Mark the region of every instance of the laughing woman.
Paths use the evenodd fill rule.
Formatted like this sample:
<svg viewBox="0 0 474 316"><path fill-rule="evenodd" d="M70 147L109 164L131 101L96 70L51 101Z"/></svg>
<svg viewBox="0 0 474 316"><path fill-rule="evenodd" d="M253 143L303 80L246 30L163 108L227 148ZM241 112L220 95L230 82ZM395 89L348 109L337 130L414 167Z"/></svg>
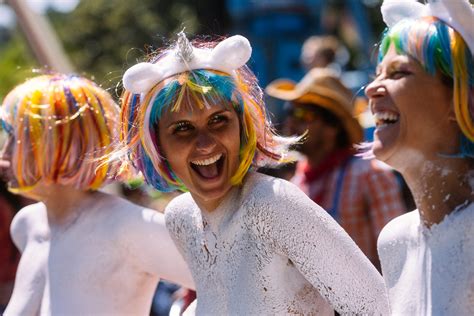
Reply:
<svg viewBox="0 0 474 316"><path fill-rule="evenodd" d="M392 312L401 315L473 315L474 311L474 202L474 68L473 64L474 42L474 11L469 3L463 0L428 1L427 6L415 2L394 0L383 3L382 12L389 29L382 39L376 78L366 89L377 124L371 149L374 155L399 171L405 178L414 196L417 210L396 218L385 227L379 238L378 245L383 274L388 288Z"/></svg>
<svg viewBox="0 0 474 316"><path fill-rule="evenodd" d="M122 115L122 137L127 143L131 160L143 174L147 182L162 191L180 190L189 192L174 199L166 209L166 218L168 229L192 270L198 296L197 313L203 315L307 314L330 315L333 308L342 313L382 314L387 312L388 304L382 278L349 237L325 211L311 201L304 193L288 182L256 173L251 167L269 163L277 164L288 159L286 148L299 139L285 139L274 134L267 119L260 89L255 77L245 65L251 54L250 43L243 36L233 36L219 43L203 43L198 47L192 46L181 32L176 45L163 51L152 63L142 63L134 66L125 73Z"/></svg>

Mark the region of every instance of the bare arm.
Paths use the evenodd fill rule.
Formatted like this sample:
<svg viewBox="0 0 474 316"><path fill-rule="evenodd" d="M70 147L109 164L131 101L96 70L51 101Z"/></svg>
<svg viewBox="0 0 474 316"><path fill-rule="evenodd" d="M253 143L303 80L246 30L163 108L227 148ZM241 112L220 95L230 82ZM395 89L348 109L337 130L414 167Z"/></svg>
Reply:
<svg viewBox="0 0 474 316"><path fill-rule="evenodd" d="M331 304L340 314L389 314L388 300L385 287L381 276L348 235L324 210L312 201L302 192L296 186L286 183L275 188L277 201L269 201L269 211L264 221L268 235L279 251L288 257L305 277Z"/></svg>
<svg viewBox="0 0 474 316"><path fill-rule="evenodd" d="M164 215L154 210L144 208L140 210L138 215L133 218L133 225L130 226L130 231L127 235L130 245L134 250L135 260L148 272L170 281L191 289L195 288L194 282L190 272L183 258L177 249L166 228Z"/></svg>
<svg viewBox="0 0 474 316"><path fill-rule="evenodd" d="M35 211L32 207L38 204L34 204L34 205L26 207L21 210L17 213L13 219L10 227L10 231L11 237L15 245L22 254L26 247L28 236L29 231L28 222L28 217L35 214L29 214Z"/></svg>
<svg viewBox="0 0 474 316"><path fill-rule="evenodd" d="M45 244L39 243L31 237L36 235L36 227L41 225L41 204L34 204L24 208L18 212L12 222L11 229L12 238L15 244L22 253L22 256L16 274L14 289L8 305L3 315L38 315L40 312L41 301L45 284L45 277L44 273L45 265L44 259Z"/></svg>

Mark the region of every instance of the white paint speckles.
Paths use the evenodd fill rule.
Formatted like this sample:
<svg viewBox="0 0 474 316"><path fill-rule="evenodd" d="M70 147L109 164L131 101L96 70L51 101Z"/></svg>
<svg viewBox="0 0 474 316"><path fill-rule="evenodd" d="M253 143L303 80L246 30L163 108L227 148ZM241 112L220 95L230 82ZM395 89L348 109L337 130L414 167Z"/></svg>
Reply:
<svg viewBox="0 0 474 316"><path fill-rule="evenodd" d="M430 229L420 223L420 214L416 211L408 213L393 220L384 228L379 237L378 248L385 280L389 291L392 313L402 315L474 315L474 274L472 270L472 263L474 259L474 202L447 215L439 224L433 224Z"/></svg>
<svg viewBox="0 0 474 316"><path fill-rule="evenodd" d="M189 193L181 195L169 204L166 213L167 226L189 265L196 282L198 299L196 311L200 315L282 315L293 314L316 315L332 315L332 309L327 301L342 314L388 314L387 299L382 279L375 269L347 235L328 215L295 186L285 181L254 173L250 173L245 180L243 188L234 188L224 202L211 213L201 213Z"/></svg>
<svg viewBox="0 0 474 316"><path fill-rule="evenodd" d="M450 199L451 195L452 194L449 194L445 195L445 196L443 200L443 202L446 202Z"/></svg>
<svg viewBox="0 0 474 316"><path fill-rule="evenodd" d="M453 171L448 168L442 168L441 173L441 177L446 177Z"/></svg>

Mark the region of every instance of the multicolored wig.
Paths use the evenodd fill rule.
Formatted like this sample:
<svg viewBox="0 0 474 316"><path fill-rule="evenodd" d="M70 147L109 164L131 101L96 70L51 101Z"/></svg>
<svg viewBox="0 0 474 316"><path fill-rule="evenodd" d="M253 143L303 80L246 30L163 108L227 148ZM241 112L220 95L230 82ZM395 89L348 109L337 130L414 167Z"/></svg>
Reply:
<svg viewBox="0 0 474 316"><path fill-rule="evenodd" d="M417 19L403 19L385 32L381 42L378 59L380 63L392 43L398 54L407 55L417 60L427 72L433 75L440 73L445 80L443 80L453 88L453 103L457 124L462 132L460 142L461 146L459 157L474 157L474 93L472 93L474 85L474 71L473 52L471 52L460 34L446 23L434 17L425 17Z"/></svg>
<svg viewBox="0 0 474 316"><path fill-rule="evenodd" d="M13 173L18 187L11 187L15 191L26 191L34 188L39 181L45 184L56 184L72 186L82 190L97 189L120 174L119 163L108 163L101 158L113 150L113 144L117 144L119 108L108 93L89 80L75 75L51 74L35 77L16 87L5 97L1 110L1 119L3 127L14 142L11 160Z"/></svg>
<svg viewBox="0 0 474 316"><path fill-rule="evenodd" d="M223 104L235 110L239 118L241 130L240 145L240 164L236 172L230 180L233 185L239 185L251 166L260 166L291 161L293 158L289 154L288 147L298 141L298 138L284 138L276 135L267 116L263 100L263 92L259 86L256 77L245 64L232 72L232 74L213 69L194 69L174 74L155 83L151 89L141 94L125 91L122 97L122 108L121 115L122 125L121 138L124 142L128 151L129 159L144 176L146 181L160 191L186 190L185 186L170 167L161 150L158 138L158 124L163 111L188 111L205 108L217 104ZM150 62L155 65L170 54L174 54L171 48L163 51L158 57ZM199 48L212 50L216 43L211 42L192 45Z"/></svg>

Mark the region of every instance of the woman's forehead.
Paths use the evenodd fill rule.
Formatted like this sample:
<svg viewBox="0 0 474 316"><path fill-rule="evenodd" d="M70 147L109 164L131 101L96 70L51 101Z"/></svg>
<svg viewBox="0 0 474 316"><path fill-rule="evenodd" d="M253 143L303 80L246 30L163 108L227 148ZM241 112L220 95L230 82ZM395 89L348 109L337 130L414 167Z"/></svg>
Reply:
<svg viewBox="0 0 474 316"><path fill-rule="evenodd" d="M397 52L394 44L391 44L389 48L381 61L377 66L376 69L378 73L381 68L402 64L411 64L416 63L416 60L406 54L400 53Z"/></svg>
<svg viewBox="0 0 474 316"><path fill-rule="evenodd" d="M230 107L224 102L207 102L202 105L199 105L193 102L189 102L188 104L184 104L176 109L172 108L168 108L164 109L162 116L162 120L177 119L177 118L184 119L188 119L208 116L213 114L212 113L224 111L229 111Z"/></svg>

